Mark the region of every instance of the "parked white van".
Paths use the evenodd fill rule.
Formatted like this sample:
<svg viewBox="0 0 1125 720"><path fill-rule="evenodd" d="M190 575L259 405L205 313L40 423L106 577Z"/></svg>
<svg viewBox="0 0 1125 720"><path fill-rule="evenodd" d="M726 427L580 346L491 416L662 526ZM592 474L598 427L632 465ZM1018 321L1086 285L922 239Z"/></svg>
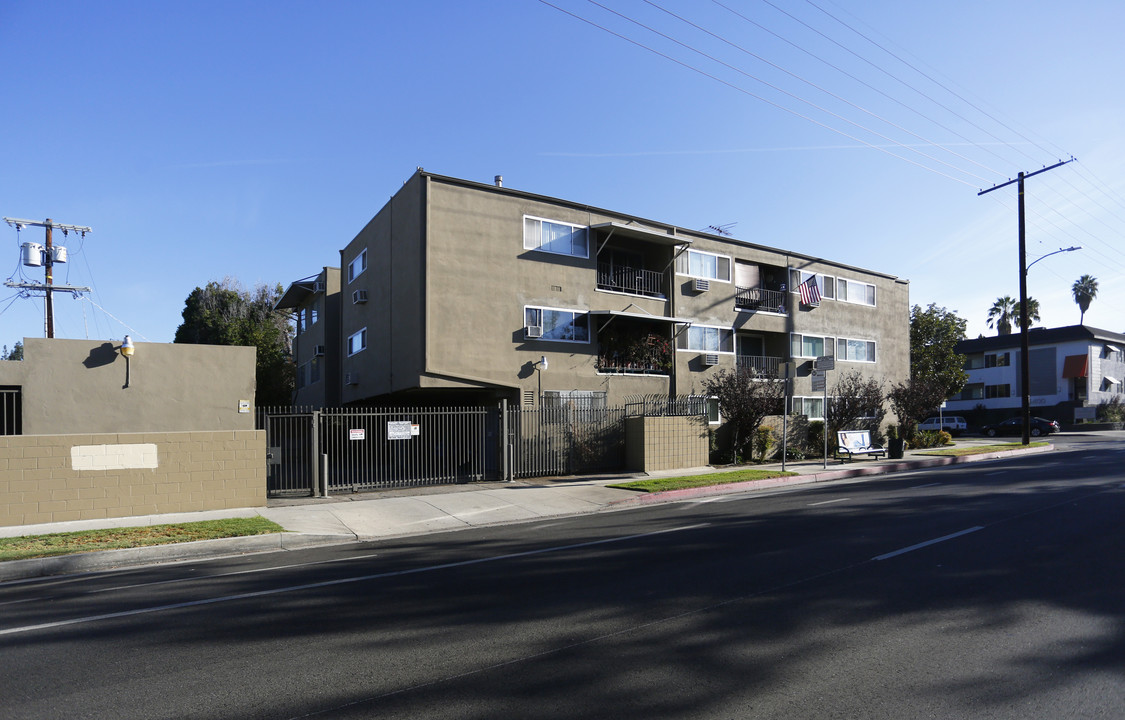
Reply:
<svg viewBox="0 0 1125 720"><path fill-rule="evenodd" d="M942 417L932 417L919 424L918 431L933 431L944 430L954 436L958 436L967 429L967 423L963 417L947 415Z"/></svg>

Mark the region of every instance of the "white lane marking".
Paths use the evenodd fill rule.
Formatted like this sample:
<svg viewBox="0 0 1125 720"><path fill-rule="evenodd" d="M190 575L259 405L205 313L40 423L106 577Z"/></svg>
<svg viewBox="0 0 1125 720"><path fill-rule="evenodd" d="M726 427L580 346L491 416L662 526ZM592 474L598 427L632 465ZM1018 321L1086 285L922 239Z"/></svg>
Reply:
<svg viewBox="0 0 1125 720"><path fill-rule="evenodd" d="M952 539L983 529L983 526L976 526L965 530L945 536L914 545L881 555L873 558L873 560L883 560L891 558L925 547Z"/></svg>
<svg viewBox="0 0 1125 720"><path fill-rule="evenodd" d="M386 578L397 577L545 554L608 544L705 527L708 523L691 525L651 532L501 555L429 566L338 579L206 599L182 602L51 622L0 630L0 636L9 635L144 614L274 595L348 584Z"/></svg>
<svg viewBox="0 0 1125 720"><path fill-rule="evenodd" d="M814 503L810 503L808 506L810 507L824 505L846 501L851 499L849 498L841 498L837 499L831 500Z"/></svg>
<svg viewBox="0 0 1125 720"><path fill-rule="evenodd" d="M942 483L931 483L909 488L910 489L920 489L938 486L942 485Z"/></svg>

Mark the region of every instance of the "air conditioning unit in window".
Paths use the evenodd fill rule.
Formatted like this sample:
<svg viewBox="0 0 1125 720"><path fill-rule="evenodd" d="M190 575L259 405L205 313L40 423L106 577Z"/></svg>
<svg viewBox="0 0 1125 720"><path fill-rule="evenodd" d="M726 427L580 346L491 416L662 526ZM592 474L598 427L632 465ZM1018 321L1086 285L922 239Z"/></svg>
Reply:
<svg viewBox="0 0 1125 720"><path fill-rule="evenodd" d="M322 293L326 292L326 283L323 281L314 281L314 292L318 293Z"/></svg>
<svg viewBox="0 0 1125 720"><path fill-rule="evenodd" d="M715 353L709 353L702 356L704 366L717 366L719 363L719 355Z"/></svg>
<svg viewBox="0 0 1125 720"><path fill-rule="evenodd" d="M542 326L525 326L525 338L537 338L541 337L542 333Z"/></svg>
<svg viewBox="0 0 1125 720"><path fill-rule="evenodd" d="M345 385L355 385L359 384L359 373L355 372L349 372L345 374Z"/></svg>
<svg viewBox="0 0 1125 720"><path fill-rule="evenodd" d="M693 281L693 290L696 292L705 292L709 291L710 287L710 279L696 278Z"/></svg>
<svg viewBox="0 0 1125 720"><path fill-rule="evenodd" d="M360 289L353 291L353 304L362 304L368 302L368 290Z"/></svg>
<svg viewBox="0 0 1125 720"><path fill-rule="evenodd" d="M325 356L326 349L324 345L315 345L313 355L316 357L321 357Z"/></svg>

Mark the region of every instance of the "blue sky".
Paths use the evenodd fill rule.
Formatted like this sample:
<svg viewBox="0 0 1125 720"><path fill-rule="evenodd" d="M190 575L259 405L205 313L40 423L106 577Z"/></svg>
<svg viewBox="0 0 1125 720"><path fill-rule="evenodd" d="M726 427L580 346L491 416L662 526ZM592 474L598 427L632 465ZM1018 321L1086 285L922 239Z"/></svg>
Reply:
<svg viewBox="0 0 1125 720"><path fill-rule="evenodd" d="M1000 295L1019 295L1015 187L977 196L978 191L1074 155L1077 161L1027 180L1028 261L1064 246L1085 248L1045 259L1029 271L1030 294L1041 301L1044 326L1078 323L1070 286L1082 273L1097 276L1101 290L1086 316L1087 325L1125 332L1125 61L1120 41L1125 5L1116 0L907 3L878 0L599 0L490 0L387 2L84 2L3 0L0 4L0 64L6 101L1 117L0 215L93 227L86 239L54 237L69 248L70 263L56 268L55 282L94 288L83 300L56 295L56 337L171 341L191 289L231 275L245 285L287 283L339 263L339 251L416 169L486 182L501 173L506 186L586 203L692 229L726 225L738 239L824 257L910 279L912 304L947 306L969 321L969 336L985 333L987 309ZM43 335L43 303L0 285L0 345ZM42 242L43 230L0 227L0 265L5 279L42 282L42 271L19 267L19 242Z"/></svg>

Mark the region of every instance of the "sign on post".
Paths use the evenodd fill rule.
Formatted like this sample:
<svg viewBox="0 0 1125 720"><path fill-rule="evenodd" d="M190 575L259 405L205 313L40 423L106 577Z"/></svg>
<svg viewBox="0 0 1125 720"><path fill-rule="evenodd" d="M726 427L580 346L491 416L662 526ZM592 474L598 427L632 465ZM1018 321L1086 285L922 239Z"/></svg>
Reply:
<svg viewBox="0 0 1125 720"><path fill-rule="evenodd" d="M814 366L815 370L820 371L825 371L834 370L834 356L820 356L815 359Z"/></svg>
<svg viewBox="0 0 1125 720"><path fill-rule="evenodd" d="M814 370L811 377L812 391L817 392L826 390L826 375L822 372L816 371Z"/></svg>
<svg viewBox="0 0 1125 720"><path fill-rule="evenodd" d="M793 379L796 375L796 364L793 362L778 362L778 376L782 379Z"/></svg>

